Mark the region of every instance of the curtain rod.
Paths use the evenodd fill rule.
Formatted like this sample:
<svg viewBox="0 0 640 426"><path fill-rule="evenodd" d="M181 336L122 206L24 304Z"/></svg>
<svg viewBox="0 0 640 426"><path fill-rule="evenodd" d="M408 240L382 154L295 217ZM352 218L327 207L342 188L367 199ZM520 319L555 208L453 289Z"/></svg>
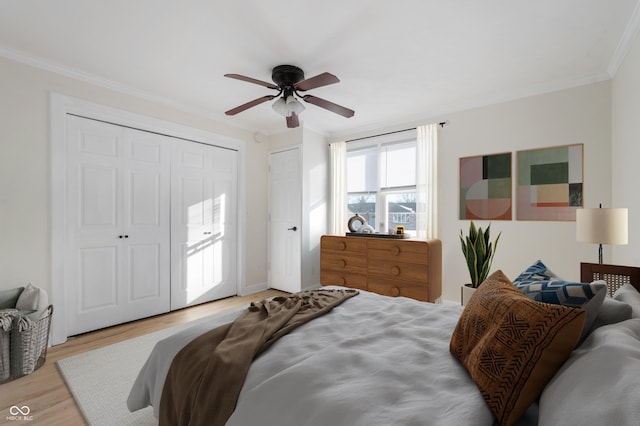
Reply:
<svg viewBox="0 0 640 426"><path fill-rule="evenodd" d="M401 130L393 131L380 134L362 137L348 140L345 141L346 143L363 140L367 139L372 138L400 133L416 129L416 127L412 127L414 128L409 128ZM438 123L438 125L442 128L449 123L447 122L449 121L443 121Z"/></svg>

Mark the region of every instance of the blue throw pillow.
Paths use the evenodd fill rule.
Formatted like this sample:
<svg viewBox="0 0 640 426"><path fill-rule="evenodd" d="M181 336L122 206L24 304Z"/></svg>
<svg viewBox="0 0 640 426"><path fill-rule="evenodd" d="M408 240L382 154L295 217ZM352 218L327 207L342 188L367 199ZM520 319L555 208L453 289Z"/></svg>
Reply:
<svg viewBox="0 0 640 426"><path fill-rule="evenodd" d="M545 264L539 260L528 268L516 278L513 282L516 285L520 284L534 281L538 281L549 280L553 278L558 278L556 274L549 270Z"/></svg>
<svg viewBox="0 0 640 426"><path fill-rule="evenodd" d="M603 302L607 292L607 286L605 281L595 281L591 283L579 283L566 281L556 277L546 280L541 280L537 281L533 280L517 283L516 286L523 294L536 301L584 309L586 312L586 318L584 328L584 332L588 331L593 323Z"/></svg>

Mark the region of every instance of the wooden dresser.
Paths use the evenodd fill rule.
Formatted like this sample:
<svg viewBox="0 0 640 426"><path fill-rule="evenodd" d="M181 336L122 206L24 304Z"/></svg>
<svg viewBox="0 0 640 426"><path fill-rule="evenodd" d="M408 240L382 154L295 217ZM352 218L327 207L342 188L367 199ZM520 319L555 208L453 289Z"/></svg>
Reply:
<svg viewBox="0 0 640 426"><path fill-rule="evenodd" d="M435 239L426 241L407 239L393 239L370 237L347 237L326 235L321 237L320 281L322 285L336 285L366 290L388 296L404 296L423 301L433 302L441 296L442 263L441 252L441 240Z"/></svg>

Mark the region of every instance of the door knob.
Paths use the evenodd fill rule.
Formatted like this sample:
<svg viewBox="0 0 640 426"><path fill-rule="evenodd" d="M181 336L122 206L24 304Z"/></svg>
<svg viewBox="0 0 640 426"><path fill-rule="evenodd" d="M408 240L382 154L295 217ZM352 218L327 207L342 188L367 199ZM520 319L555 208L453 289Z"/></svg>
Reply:
<svg viewBox="0 0 640 426"><path fill-rule="evenodd" d="M287 229L288 230L297 231L297 227L295 226L292 227Z"/></svg>

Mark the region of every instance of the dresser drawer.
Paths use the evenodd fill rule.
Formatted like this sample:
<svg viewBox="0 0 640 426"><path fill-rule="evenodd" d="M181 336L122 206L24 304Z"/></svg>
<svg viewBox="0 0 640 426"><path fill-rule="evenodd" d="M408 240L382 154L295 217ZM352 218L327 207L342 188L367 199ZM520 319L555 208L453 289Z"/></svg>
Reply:
<svg viewBox="0 0 640 426"><path fill-rule="evenodd" d="M367 241L361 238L355 237L321 236L321 246L323 251L327 250L339 252L365 256L367 248Z"/></svg>
<svg viewBox="0 0 640 426"><path fill-rule="evenodd" d="M420 264L408 263L391 260L385 260L377 259L377 260L369 262L367 272L369 276L373 276L383 278L406 281L410 281L425 285L428 281L428 266L426 264Z"/></svg>
<svg viewBox="0 0 640 426"><path fill-rule="evenodd" d="M348 272L362 274L366 274L367 268L367 258L363 256L351 255L341 253L325 252L321 252L321 269L332 270L344 272Z"/></svg>
<svg viewBox="0 0 640 426"><path fill-rule="evenodd" d="M386 260L397 259L403 262L417 263L426 264L428 257L428 248L427 244L421 241L403 241L381 240L368 241L367 251L369 258Z"/></svg>
<svg viewBox="0 0 640 426"><path fill-rule="evenodd" d="M387 279L368 277L367 290L387 296L396 297L400 296L407 297L422 301L430 301L429 294L429 290L427 286Z"/></svg>
<svg viewBox="0 0 640 426"><path fill-rule="evenodd" d="M323 286L332 285L343 286L365 290L367 290L367 279L365 275L357 274L326 269L321 269L321 283Z"/></svg>

